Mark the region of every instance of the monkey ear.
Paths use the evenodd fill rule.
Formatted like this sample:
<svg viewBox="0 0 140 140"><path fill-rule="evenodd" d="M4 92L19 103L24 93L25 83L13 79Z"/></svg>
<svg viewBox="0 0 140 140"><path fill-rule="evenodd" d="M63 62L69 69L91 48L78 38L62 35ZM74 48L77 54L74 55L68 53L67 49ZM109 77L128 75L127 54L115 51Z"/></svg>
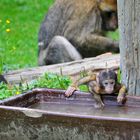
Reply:
<svg viewBox="0 0 140 140"><path fill-rule="evenodd" d="M116 72L114 73L118 74L118 70L117 72L116 70L112 68L109 70Z"/></svg>

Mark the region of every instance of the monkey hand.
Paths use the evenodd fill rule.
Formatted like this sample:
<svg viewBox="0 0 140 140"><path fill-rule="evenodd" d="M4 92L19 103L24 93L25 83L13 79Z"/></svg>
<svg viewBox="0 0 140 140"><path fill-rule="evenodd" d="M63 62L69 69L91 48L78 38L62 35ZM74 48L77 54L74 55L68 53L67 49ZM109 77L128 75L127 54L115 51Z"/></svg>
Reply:
<svg viewBox="0 0 140 140"><path fill-rule="evenodd" d="M72 95L75 90L77 90L77 88L73 86L69 86L65 93L65 96L68 97Z"/></svg>
<svg viewBox="0 0 140 140"><path fill-rule="evenodd" d="M126 95L124 92L123 94L119 94L117 98L117 102L123 104L125 104L127 100Z"/></svg>
<svg viewBox="0 0 140 140"><path fill-rule="evenodd" d="M96 109L103 109L105 105L103 104L105 103L95 103L94 106Z"/></svg>

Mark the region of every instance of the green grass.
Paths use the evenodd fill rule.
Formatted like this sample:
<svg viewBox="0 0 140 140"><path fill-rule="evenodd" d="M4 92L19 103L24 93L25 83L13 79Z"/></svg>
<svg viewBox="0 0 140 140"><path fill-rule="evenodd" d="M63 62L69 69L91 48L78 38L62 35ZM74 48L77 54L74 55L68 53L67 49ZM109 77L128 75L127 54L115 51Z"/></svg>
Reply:
<svg viewBox="0 0 140 140"><path fill-rule="evenodd" d="M18 85L13 85L7 84L7 85L3 83L0 83L0 100L7 98L11 96L16 96L14 95L20 94L37 87L40 88L50 88L65 89L70 85L71 81L69 77L67 76L59 76L55 74L47 73L46 74L38 79L32 81L28 83L22 83L22 82Z"/></svg>
<svg viewBox="0 0 140 140"><path fill-rule="evenodd" d="M8 98L12 96L26 92L29 90L31 90L35 88L48 88L63 89L67 89L69 85L70 86L72 82L70 77L69 76L65 76L49 73L45 73L45 74L37 79L33 80L32 81L27 83L27 82L22 81L22 79L21 78L21 82L17 85L6 84L2 82L0 84L0 100L2 100L6 98ZM88 91L88 89L87 85L80 85L79 88L80 91ZM81 78L87 76L87 72L84 72L80 73L80 76Z"/></svg>
<svg viewBox="0 0 140 140"><path fill-rule="evenodd" d="M8 98L12 96L14 96L18 94L20 94L32 89L37 88L50 88L63 89L67 89L70 84L71 84L71 80L70 77L66 76L59 76L55 74L47 73L46 74L38 79L34 80L29 83L21 83L18 85L12 85L8 84L0 83L0 100L2 100L6 98ZM78 88L82 91L88 91L88 90L87 86L83 85L82 85Z"/></svg>
<svg viewBox="0 0 140 140"><path fill-rule="evenodd" d="M53 0L1 0L0 3L0 73L3 69L5 71L13 69L17 69L22 68L37 66L37 39L39 27L41 22L46 14L49 7L53 2ZM10 20L10 23L7 23L6 20ZM6 32L7 29L10 29L10 32Z"/></svg>
<svg viewBox="0 0 140 140"><path fill-rule="evenodd" d="M111 31L107 32L105 35L108 37L113 39L114 40L118 40L119 38L119 31L117 30L113 32Z"/></svg>

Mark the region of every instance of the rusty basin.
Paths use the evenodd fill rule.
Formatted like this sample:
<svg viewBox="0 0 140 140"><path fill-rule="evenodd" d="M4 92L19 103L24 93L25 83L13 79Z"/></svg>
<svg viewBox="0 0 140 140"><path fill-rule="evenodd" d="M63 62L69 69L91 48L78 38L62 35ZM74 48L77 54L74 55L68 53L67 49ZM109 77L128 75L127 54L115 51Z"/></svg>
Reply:
<svg viewBox="0 0 140 140"><path fill-rule="evenodd" d="M44 89L35 89L24 94L20 95L4 100L0 102L0 140L140 140L140 98L136 97L128 97L127 106L119 106L116 102L116 96L103 96L106 106L104 109L94 109L94 100L91 94L76 91L72 97L68 98L64 97L64 90Z"/></svg>

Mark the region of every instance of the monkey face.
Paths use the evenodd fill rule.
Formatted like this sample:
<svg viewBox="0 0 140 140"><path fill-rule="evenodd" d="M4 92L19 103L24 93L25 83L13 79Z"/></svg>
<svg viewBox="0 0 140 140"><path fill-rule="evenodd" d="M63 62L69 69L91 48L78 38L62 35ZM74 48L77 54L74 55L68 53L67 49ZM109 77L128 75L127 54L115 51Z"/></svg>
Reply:
<svg viewBox="0 0 140 140"><path fill-rule="evenodd" d="M105 11L107 12L102 12L102 29L105 31L113 31L117 29L118 25L118 23L117 12L111 11Z"/></svg>
<svg viewBox="0 0 140 140"><path fill-rule="evenodd" d="M103 86L106 93L108 94L112 94L114 90L115 82L115 80L111 79L107 80L104 80L102 83Z"/></svg>
<svg viewBox="0 0 140 140"><path fill-rule="evenodd" d="M114 89L117 82L117 74L112 70L104 70L100 72L98 77L99 81L99 84L102 89L104 89L105 93L110 94L114 92Z"/></svg>
<svg viewBox="0 0 140 140"><path fill-rule="evenodd" d="M101 9L102 24L102 29L105 31L113 31L118 28L118 24L117 9L117 0L101 0L99 5L100 11Z"/></svg>

